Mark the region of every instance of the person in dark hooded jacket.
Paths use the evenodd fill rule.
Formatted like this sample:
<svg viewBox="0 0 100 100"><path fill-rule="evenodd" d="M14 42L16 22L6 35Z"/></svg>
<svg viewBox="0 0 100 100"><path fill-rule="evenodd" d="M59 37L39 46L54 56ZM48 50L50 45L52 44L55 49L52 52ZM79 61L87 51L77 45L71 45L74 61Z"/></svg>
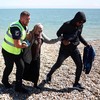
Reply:
<svg viewBox="0 0 100 100"><path fill-rule="evenodd" d="M86 21L86 18L84 13L82 12L77 12L74 18L71 20L64 23L57 32L57 36L60 37L60 36L64 37L62 39L60 48L58 57L56 62L53 66L50 71L47 75L46 80L47 83L51 81L51 77L52 75L56 70L57 69L60 67L64 60L70 56L71 56L71 57L75 63L76 65L75 81L73 85L73 87L81 89L83 89L83 88L79 82L82 71L82 62L81 55L77 47L81 41L85 46L89 46L89 45L84 39L81 34L82 32L83 25Z"/></svg>

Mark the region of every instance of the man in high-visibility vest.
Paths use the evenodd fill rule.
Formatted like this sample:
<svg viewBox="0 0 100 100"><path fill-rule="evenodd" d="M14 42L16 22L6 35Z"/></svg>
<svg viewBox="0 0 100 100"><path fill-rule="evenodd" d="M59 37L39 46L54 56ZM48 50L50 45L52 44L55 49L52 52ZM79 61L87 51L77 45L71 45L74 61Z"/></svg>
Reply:
<svg viewBox="0 0 100 100"><path fill-rule="evenodd" d="M28 32L28 28L27 27L30 20L30 13L26 11L22 11L24 12L21 12L19 21L17 21L11 24L8 29L5 35L4 40L2 44L2 52L4 59L6 67L5 68L3 73L2 82L6 89L7 88L11 88L12 86L9 82L9 76L12 71L14 63L16 64L16 76L15 91L17 92L28 93L28 92L22 85L22 79L24 68L24 63L22 57L23 50L21 49L28 47L28 45L24 43L23 45L23 41L24 41L26 37Z"/></svg>

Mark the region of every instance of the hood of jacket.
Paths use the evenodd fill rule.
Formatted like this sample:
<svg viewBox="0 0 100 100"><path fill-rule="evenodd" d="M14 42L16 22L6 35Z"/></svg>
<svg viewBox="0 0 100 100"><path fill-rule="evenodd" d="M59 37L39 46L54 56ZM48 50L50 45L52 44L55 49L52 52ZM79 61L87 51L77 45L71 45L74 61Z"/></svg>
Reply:
<svg viewBox="0 0 100 100"><path fill-rule="evenodd" d="M86 21L86 17L84 13L85 12L77 12L73 19L71 21L72 24L76 24L74 23L82 21L85 23Z"/></svg>

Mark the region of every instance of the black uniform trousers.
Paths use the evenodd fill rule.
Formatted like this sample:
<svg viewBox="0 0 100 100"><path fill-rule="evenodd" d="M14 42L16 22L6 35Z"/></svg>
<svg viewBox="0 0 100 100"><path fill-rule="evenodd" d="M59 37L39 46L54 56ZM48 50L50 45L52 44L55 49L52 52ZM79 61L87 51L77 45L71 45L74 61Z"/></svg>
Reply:
<svg viewBox="0 0 100 100"><path fill-rule="evenodd" d="M22 57L22 53L18 55L16 55L9 53L3 49L2 48L2 53L4 58L5 64L6 66L3 73L3 80L6 82L8 82L9 76L13 69L14 62L15 63L17 68L16 69L16 85L18 85L18 87L22 85L22 79L24 68L24 63Z"/></svg>
<svg viewBox="0 0 100 100"><path fill-rule="evenodd" d="M56 62L51 69L47 76L50 77L51 77L51 76L56 70L57 69L60 67L64 60L70 56L71 56L71 57L75 63L76 65L76 71L75 75L76 75L75 79L75 83L79 83L77 82L79 81L82 70L82 64L81 55L77 47L72 45L73 44L66 46L65 46L61 44L60 51L59 50L59 55Z"/></svg>

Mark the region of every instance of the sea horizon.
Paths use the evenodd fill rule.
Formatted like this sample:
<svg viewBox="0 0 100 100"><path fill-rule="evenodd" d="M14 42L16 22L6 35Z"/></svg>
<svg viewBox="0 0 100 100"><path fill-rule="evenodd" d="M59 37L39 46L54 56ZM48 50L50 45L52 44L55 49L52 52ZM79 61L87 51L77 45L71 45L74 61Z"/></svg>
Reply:
<svg viewBox="0 0 100 100"><path fill-rule="evenodd" d="M1 14L0 19L0 36L1 34L0 41L0 46L3 40L5 32L6 34L7 29L12 22L19 20L19 16L20 14L23 10L27 10L31 15L31 19L29 25L29 30L33 30L32 29L36 23L42 23L44 27L44 28L43 32L50 38L54 38L58 37L56 35L57 30L60 28L63 23L67 21L72 19L78 11L83 11L85 13L87 21L86 22L84 25L82 35L86 40L95 40L100 39L100 19L99 21L100 15L100 9L94 9L94 8L92 9L88 8L90 9L84 8L86 9L78 8L29 8L25 9L19 8L20 9L12 8L14 9L10 8L9 9L7 8L2 8L4 9L0 9Z"/></svg>

